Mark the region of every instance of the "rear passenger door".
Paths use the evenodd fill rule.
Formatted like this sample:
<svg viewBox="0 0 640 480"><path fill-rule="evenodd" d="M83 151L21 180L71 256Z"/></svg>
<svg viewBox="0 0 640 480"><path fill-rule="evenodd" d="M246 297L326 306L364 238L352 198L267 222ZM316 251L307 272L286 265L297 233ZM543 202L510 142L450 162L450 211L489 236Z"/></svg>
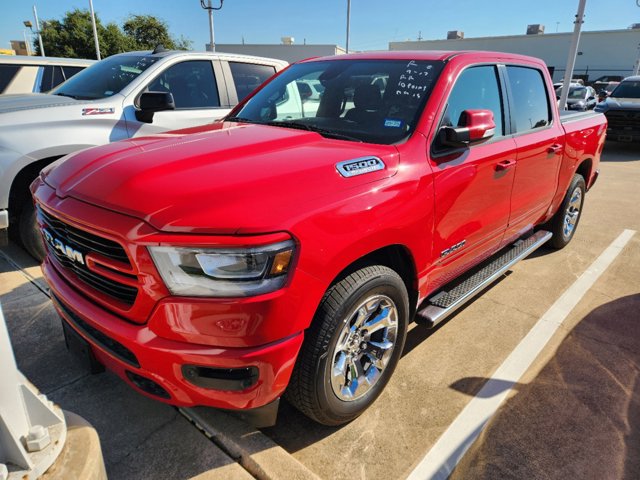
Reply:
<svg viewBox="0 0 640 480"><path fill-rule="evenodd" d="M222 61L222 66L229 92L229 98L232 105L239 103L263 83L276 73L276 69L273 65L269 65L232 61Z"/></svg>
<svg viewBox="0 0 640 480"><path fill-rule="evenodd" d="M509 223L506 238L516 234L524 228L534 225L546 212L556 191L558 175L564 148L564 131L559 122L554 119L544 75L541 70L530 66L507 65L505 69L508 88L510 93L511 126L518 151Z"/></svg>
<svg viewBox="0 0 640 480"><path fill-rule="evenodd" d="M125 108L125 114L129 136L137 136L190 127L210 123L224 116L230 111L230 107L226 89L220 80L222 76L218 62L207 59L194 59L172 64L155 76L137 96L134 102L137 108L140 94L147 91L170 92L173 96L175 104L175 110L156 112L151 123L140 122L135 115L135 109Z"/></svg>

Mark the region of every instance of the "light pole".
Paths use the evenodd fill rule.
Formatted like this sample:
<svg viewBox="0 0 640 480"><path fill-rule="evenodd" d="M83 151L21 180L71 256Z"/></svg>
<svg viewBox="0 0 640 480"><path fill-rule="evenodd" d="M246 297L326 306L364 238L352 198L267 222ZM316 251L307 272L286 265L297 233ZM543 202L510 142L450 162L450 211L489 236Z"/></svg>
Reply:
<svg viewBox="0 0 640 480"><path fill-rule="evenodd" d="M41 55L42 56L44 57L45 55L41 33L39 22L37 14L37 10L35 5L33 5L33 10L35 21L36 32L38 36L39 43Z"/></svg>
<svg viewBox="0 0 640 480"><path fill-rule="evenodd" d="M209 22L210 36L210 40L209 47L206 49L209 51L215 52L214 30L213 13L214 10L221 10L223 6L224 0L220 0L220 4L219 7L212 7L212 0L207 0L207 3L205 3L205 0L200 0L201 8L202 8L208 11Z"/></svg>
<svg viewBox="0 0 640 480"><path fill-rule="evenodd" d="M586 0L579 0L579 4L575 22L574 31L568 57L561 93L559 108L565 110L570 87L570 84L573 74L580 36L581 30L581 26L583 22L585 6L586 6Z"/></svg>
<svg viewBox="0 0 640 480"><path fill-rule="evenodd" d="M97 29L93 4L92 0L89 0L90 12L91 16L93 33L96 52L97 60L100 61L101 59L98 36L97 33Z"/></svg>
<svg viewBox="0 0 640 480"><path fill-rule="evenodd" d="M349 53L350 33L350 12L351 0L347 0L347 13L346 34L346 51L347 55Z"/></svg>
<svg viewBox="0 0 640 480"><path fill-rule="evenodd" d="M633 75L635 76L639 74L640 68L640 43L637 48L638 52L635 64L634 69Z"/></svg>

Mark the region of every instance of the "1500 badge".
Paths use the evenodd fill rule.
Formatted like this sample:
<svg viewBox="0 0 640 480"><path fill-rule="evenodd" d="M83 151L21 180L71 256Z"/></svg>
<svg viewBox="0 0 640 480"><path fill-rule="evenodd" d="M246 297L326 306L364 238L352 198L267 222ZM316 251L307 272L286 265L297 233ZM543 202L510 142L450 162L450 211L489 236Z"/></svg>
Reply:
<svg viewBox="0 0 640 480"><path fill-rule="evenodd" d="M441 258L446 256L458 250L463 247L466 243L466 239L454 245L449 248L442 251L440 256Z"/></svg>
<svg viewBox="0 0 640 480"><path fill-rule="evenodd" d="M351 177L385 169L385 164L380 158L371 156L372 157L364 157L340 162L336 164L336 168L343 177Z"/></svg>

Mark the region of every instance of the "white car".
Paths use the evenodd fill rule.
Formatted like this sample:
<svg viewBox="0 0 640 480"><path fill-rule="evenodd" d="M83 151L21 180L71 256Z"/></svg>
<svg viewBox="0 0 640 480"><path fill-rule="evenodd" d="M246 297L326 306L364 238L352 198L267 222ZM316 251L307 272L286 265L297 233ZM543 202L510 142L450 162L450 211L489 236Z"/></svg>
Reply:
<svg viewBox="0 0 640 480"><path fill-rule="evenodd" d="M15 236L35 258L44 257L44 247L36 226L35 213L28 187L44 167L61 157L79 150L123 139L209 123L224 116L255 87L256 78L262 82L288 65L285 61L250 56L205 52L169 51L159 48L152 52L133 52L115 55L94 64L47 94L10 95L0 96L0 235L5 235L10 224Z"/></svg>
<svg viewBox="0 0 640 480"><path fill-rule="evenodd" d="M89 66L97 62L94 60L30 56L12 56L0 55L0 94L44 93L49 91Z"/></svg>

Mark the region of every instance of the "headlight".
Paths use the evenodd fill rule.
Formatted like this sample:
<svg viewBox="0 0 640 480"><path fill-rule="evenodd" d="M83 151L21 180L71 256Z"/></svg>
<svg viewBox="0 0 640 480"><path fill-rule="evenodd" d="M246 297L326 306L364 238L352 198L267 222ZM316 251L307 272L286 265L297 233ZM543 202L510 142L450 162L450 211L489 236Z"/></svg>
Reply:
<svg viewBox="0 0 640 480"><path fill-rule="evenodd" d="M294 242L291 240L254 248L200 248L178 247L149 247L152 258L166 285L172 294L183 296L222 297L243 297L262 294L277 290L284 285L294 251Z"/></svg>

